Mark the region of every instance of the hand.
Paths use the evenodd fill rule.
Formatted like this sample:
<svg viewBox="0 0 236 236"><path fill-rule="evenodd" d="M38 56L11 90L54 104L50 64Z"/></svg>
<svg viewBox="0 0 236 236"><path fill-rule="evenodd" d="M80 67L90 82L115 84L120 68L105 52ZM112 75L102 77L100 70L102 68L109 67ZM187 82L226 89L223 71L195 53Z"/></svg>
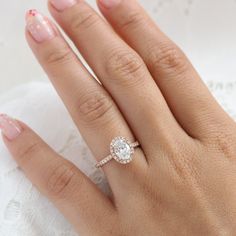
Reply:
<svg viewBox="0 0 236 236"><path fill-rule="evenodd" d="M101 83L97 82L82 64L53 23L33 9L27 15L26 36L29 44L67 107L75 123L98 161L109 155L109 144L114 137L123 136L132 142L138 140L141 146L134 149L133 161L124 166L113 159L103 167L112 191L112 197L108 198L77 168L57 154L34 133L31 129L21 122L1 114L0 120L4 141L15 159L27 176L61 211L81 235L121 236L192 235L234 235L236 230L236 126L234 122L216 102L183 52L166 36L161 32L135 0L99 0L98 4L108 23L83 1L67 0L51 0L49 7L51 13L79 50Z"/></svg>

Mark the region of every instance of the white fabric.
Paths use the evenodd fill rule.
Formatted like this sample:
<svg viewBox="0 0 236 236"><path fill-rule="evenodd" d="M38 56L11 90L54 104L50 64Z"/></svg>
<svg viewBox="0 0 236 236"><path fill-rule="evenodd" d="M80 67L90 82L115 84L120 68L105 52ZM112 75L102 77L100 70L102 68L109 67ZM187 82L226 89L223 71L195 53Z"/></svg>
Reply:
<svg viewBox="0 0 236 236"><path fill-rule="evenodd" d="M109 193L109 189L102 172L94 167L95 161L82 139L66 110L52 86L48 83L35 82L30 84L24 85L8 93L7 98L8 102L4 102L0 107L0 111L9 114L22 120L35 130L50 146L63 156L67 158L79 167L88 176L103 189L104 193ZM0 143L0 164L1 168L0 175L0 236L7 236L69 236L74 234L70 226L58 212L32 185L24 176L15 163L6 149L1 138Z"/></svg>
<svg viewBox="0 0 236 236"><path fill-rule="evenodd" d="M236 4L235 0L221 1L209 0L205 1L183 0L161 0L157 1L149 0L143 0L145 6L153 15L155 19L161 24L163 29L178 42L192 60L209 87L226 110L236 121L236 89L235 68L234 64L236 60L236 34L230 24L236 20ZM23 121L33 128L50 146L74 163L107 193L109 193L109 189L102 172L94 168L94 160L75 127L64 106L49 83L36 82L24 85L4 94L0 98L0 112L5 112ZM40 194L24 176L17 166L0 139L0 236L76 236L71 226L46 198Z"/></svg>

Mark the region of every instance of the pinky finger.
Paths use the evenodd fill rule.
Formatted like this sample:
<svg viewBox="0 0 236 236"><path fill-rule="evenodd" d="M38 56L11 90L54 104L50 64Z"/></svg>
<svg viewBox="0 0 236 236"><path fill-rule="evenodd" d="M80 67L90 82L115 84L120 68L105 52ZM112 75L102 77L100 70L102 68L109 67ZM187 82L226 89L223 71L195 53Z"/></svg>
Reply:
<svg viewBox="0 0 236 236"><path fill-rule="evenodd" d="M56 153L36 134L28 127L24 124L11 118L6 115L0 115L0 128L3 134L3 139L6 145L19 166L25 173L26 175L38 189L52 201L55 205L75 227L79 233L87 235L95 235L95 232L101 231L102 225L106 225L107 229L107 215L112 222L112 216L115 216L115 211L111 202L80 170L71 163L60 156ZM112 223L108 225L112 227Z"/></svg>

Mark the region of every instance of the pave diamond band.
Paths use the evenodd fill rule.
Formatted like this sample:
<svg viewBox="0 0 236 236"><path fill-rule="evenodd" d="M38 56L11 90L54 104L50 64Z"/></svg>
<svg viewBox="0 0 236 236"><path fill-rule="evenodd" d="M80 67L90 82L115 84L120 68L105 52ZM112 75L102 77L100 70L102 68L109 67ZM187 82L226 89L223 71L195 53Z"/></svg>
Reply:
<svg viewBox="0 0 236 236"><path fill-rule="evenodd" d="M99 168L103 166L113 159L114 159L121 164L125 164L130 163L133 159L134 150L135 148L140 146L140 145L137 141L133 143L129 142L126 138L120 136L113 139L110 145L110 155L109 155L100 161L96 164L96 168Z"/></svg>

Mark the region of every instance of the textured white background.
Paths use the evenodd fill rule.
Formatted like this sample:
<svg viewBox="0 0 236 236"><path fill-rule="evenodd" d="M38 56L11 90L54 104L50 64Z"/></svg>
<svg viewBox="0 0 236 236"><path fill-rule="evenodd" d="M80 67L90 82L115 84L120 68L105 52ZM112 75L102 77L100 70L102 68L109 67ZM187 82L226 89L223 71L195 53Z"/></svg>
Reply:
<svg viewBox="0 0 236 236"><path fill-rule="evenodd" d="M23 86L3 95L6 90L28 81L47 80L45 75L31 53L24 39L24 12L30 8L37 8L46 14L46 0L1 0L0 17L0 112L5 112L24 121L29 125L51 146L62 155L74 163L105 191L109 191L106 182L102 173L94 168L94 159L78 133L67 112L52 87L46 83L35 83ZM236 0L141 0L144 6L167 34L171 37L183 48L223 107L236 119L236 80L235 76L236 68ZM25 177L11 157L0 139L0 236L76 236L70 225L47 199L43 197ZM88 1L95 6L95 0Z"/></svg>

